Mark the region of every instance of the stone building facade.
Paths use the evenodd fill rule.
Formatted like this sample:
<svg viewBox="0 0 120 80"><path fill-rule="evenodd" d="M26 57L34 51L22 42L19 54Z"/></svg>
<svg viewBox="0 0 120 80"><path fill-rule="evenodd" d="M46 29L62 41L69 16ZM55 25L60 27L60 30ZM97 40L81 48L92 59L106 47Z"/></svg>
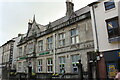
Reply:
<svg viewBox="0 0 120 80"><path fill-rule="evenodd" d="M51 22L47 25L44 26L39 24L35 21L35 16L33 17L33 21L30 21L28 24L28 29L27 34L24 35L24 38L23 36L18 44L18 47L19 55L17 59L17 72L24 73L55 73L62 74L63 72L67 74L67 73L74 74L78 74L78 67L77 65L79 64L78 60L81 60L81 62L83 66L83 71L86 72L88 71L88 62L89 64L88 58L94 50L93 34L91 22L90 11L88 6L85 7L76 11L74 11L74 4L69 0L67 0L66 3L67 10L66 11L66 16L63 17L55 21Z"/></svg>

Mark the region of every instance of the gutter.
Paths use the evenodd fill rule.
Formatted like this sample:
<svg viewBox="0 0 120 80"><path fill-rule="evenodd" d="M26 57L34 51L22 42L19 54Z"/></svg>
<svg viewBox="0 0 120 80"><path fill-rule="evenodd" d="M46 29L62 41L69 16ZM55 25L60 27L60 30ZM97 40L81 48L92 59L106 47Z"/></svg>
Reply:
<svg viewBox="0 0 120 80"><path fill-rule="evenodd" d="M96 52L100 51L99 50L99 46L98 39L97 27L95 14L94 7L94 5L99 3L101 3L97 1L95 2L94 2L88 5L88 6L92 8L92 12L91 10L93 17L93 21L95 33L96 45L96 49L97 47Z"/></svg>

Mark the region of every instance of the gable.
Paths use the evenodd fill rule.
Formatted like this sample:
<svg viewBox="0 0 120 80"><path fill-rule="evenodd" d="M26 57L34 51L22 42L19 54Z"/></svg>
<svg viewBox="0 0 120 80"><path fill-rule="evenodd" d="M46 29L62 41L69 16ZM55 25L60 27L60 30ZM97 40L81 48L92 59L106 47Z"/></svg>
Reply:
<svg viewBox="0 0 120 80"><path fill-rule="evenodd" d="M35 22L34 22L30 25L29 23L28 33L27 31L27 36L25 37L29 37L34 35L40 33L40 28L39 28L37 23Z"/></svg>

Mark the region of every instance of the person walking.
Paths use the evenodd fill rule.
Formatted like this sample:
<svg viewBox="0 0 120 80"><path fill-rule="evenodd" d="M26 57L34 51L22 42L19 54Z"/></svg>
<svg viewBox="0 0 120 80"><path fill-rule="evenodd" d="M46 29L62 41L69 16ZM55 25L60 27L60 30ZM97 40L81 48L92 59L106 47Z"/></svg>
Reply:
<svg viewBox="0 0 120 80"><path fill-rule="evenodd" d="M120 80L120 71L119 69L116 75L114 80Z"/></svg>

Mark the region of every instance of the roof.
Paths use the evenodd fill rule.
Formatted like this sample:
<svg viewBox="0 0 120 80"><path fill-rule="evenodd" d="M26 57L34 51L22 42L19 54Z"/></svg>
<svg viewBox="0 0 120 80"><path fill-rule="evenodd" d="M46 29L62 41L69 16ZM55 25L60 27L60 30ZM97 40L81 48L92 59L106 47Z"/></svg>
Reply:
<svg viewBox="0 0 120 80"><path fill-rule="evenodd" d="M6 45L7 44L11 43L9 42L14 42L14 39L12 39L8 41L1 46L1 47Z"/></svg>
<svg viewBox="0 0 120 80"><path fill-rule="evenodd" d="M65 16L52 22L51 23L51 27L53 27L67 21L67 19L68 21L70 17L69 16ZM85 7L84 7L74 12L76 15L77 16L79 16L86 13L90 11L89 7L87 6ZM47 27L50 25L48 24L46 25L44 26Z"/></svg>

